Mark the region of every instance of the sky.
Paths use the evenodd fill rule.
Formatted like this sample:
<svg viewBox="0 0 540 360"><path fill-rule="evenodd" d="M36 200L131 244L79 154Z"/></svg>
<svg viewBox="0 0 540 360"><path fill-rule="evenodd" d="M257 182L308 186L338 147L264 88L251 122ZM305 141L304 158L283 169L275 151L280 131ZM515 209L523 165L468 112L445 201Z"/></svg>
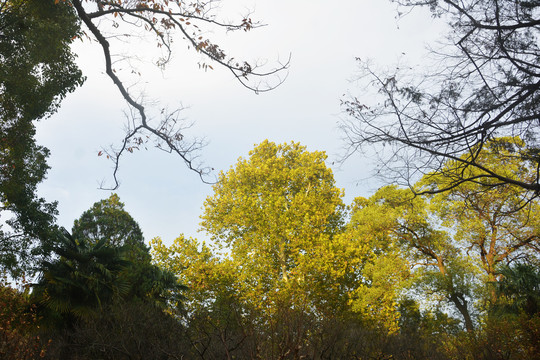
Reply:
<svg viewBox="0 0 540 360"><path fill-rule="evenodd" d="M349 204L357 196L367 197L386 182L373 175L375 157L368 151L366 155L358 154L339 164L346 145L339 124L345 117L339 100L355 95L361 85L358 81L359 69L356 58L369 61L382 69L405 63L418 66L425 60L427 46L442 37L443 26L431 17L426 9L416 10L399 19L395 4L385 0L340 0L332 2L316 0L224 0L217 14L225 18L237 18L252 10L251 17L267 25L248 32L228 33L205 33L235 58L266 62L269 67L292 56L284 83L270 92L257 95L244 87L225 69L200 70L198 64L201 59L180 37L174 41L173 59L163 71L153 65L159 54L153 41L132 37L112 50L124 55L131 54L130 62L141 75L124 77L134 95L143 95L147 104L157 109L183 107L182 116L190 126L185 136L203 138L207 143L200 155L204 164L215 169L214 175L227 170L264 139L280 143L294 141L306 146L309 151L326 151L329 165L334 172L337 187L345 189L345 203ZM51 149L49 177L39 186L39 195L50 201L58 201L59 224L70 230L74 221L95 202L108 197L112 192L99 189L101 183L110 184L112 180L112 163L97 155L100 149L122 141L128 107L111 81L104 73L105 66L100 47L88 39L73 44L78 64L87 78L85 84L66 97L58 113L37 123L37 142ZM196 173L190 171L179 158L156 149L129 154L121 160L119 173L120 187L116 190L126 209L140 225L147 241L159 235L167 245L181 234L204 240L208 235L198 232L204 199L213 193L211 185L204 184ZM128 75L128 63L117 64Z"/></svg>

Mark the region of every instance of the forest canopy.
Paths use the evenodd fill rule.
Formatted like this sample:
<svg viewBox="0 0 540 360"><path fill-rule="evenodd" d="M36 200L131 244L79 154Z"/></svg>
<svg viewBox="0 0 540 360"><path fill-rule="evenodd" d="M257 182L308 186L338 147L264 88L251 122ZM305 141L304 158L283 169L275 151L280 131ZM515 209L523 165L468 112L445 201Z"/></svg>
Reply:
<svg viewBox="0 0 540 360"><path fill-rule="evenodd" d="M145 102L126 83L126 74L114 60L112 49L136 30L148 35L162 52L157 66L165 66L179 41L203 57L199 65L204 71L219 66L232 72L232 78L255 93L270 90L281 83L289 62L265 68L237 59L211 40L212 31L249 31L261 25L247 15L230 22L220 19L220 1L186 3L174 0L0 0L0 359L308 359L534 359L540 352L540 241L537 133L538 1L394 1L401 9L428 6L432 14L448 22L453 31L442 55L442 70L404 83L400 74L381 74L366 66L365 71L378 92L372 105L364 103L369 97L349 99L343 103L350 120L346 125L352 147L383 144L392 147L391 157L380 161L395 176L371 193L349 199L337 184L328 154L293 141L278 143L265 139L220 174L202 205L199 238L185 236L180 226L174 241L143 233L133 202L112 192L82 211L69 231L57 223L58 205L39 196L38 186L47 176L49 150L35 141L36 123L54 115L67 95L83 84L85 77L76 65L73 40L94 41L103 56L103 69L129 107L126 134L118 145L98 154L113 160L113 189L118 185L117 171L122 155L152 145L177 155L204 180L206 170L195 162L200 143L186 141L178 109L169 111ZM137 194L160 184L158 176ZM149 121L158 112L158 121Z"/></svg>

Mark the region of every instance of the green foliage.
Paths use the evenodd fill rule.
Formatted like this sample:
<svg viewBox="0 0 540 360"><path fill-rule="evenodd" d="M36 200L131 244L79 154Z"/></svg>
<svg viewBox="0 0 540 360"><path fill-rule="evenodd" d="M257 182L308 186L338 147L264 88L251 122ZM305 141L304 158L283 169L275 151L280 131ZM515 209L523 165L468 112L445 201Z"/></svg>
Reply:
<svg viewBox="0 0 540 360"><path fill-rule="evenodd" d="M130 264L124 257L125 249L107 245L105 240L92 244L83 239L75 239L64 229L57 237L57 243L54 250L61 258L50 262L44 261L42 267L42 273L38 281L34 286L33 297L45 307L46 320L59 321L61 325L72 325L78 320L92 317L106 305L122 299L129 293L129 284L119 275Z"/></svg>
<svg viewBox="0 0 540 360"><path fill-rule="evenodd" d="M82 83L82 74L74 62L75 58L69 47L74 38L79 34L79 22L73 9L68 3L62 2L55 4L55 0L1 0L0 5L1 16L0 21L0 61L3 65L0 69L0 117L6 125L16 121L31 121L45 117L56 111L62 99Z"/></svg>
<svg viewBox="0 0 540 360"><path fill-rule="evenodd" d="M498 301L494 309L496 314L524 314L531 319L534 316L540 316L540 268L527 264L519 263L512 266L505 266L500 271L502 279L493 284L495 286L498 297Z"/></svg>
<svg viewBox="0 0 540 360"><path fill-rule="evenodd" d="M170 272L152 264L148 246L145 244L142 232L138 224L125 209L117 194L113 194L108 198L94 203L92 207L81 215L79 219L75 220L72 231L72 236L79 241L95 245L101 242L112 248L121 248L130 264L120 273L120 279L130 285L130 290L125 298L147 300L164 305L169 301L174 302L176 307L181 307L183 286L177 283L175 276Z"/></svg>
<svg viewBox="0 0 540 360"><path fill-rule="evenodd" d="M36 196L36 186L43 180L48 169L46 162L49 150L36 144L34 140L35 128L33 122L53 114L64 97L83 82L82 74L75 64L74 57L69 46L79 31L78 21L70 5L65 3L55 4L54 0L1 0L0 5L0 88L0 186L1 216L13 216L5 220L10 229L0 231L0 266L16 277L21 275L22 271L29 270L39 262L39 256L46 256L51 250L47 241L53 237L56 205Z"/></svg>
<svg viewBox="0 0 540 360"><path fill-rule="evenodd" d="M144 238L141 230L138 224L124 208L124 205L117 194L111 194L110 198L94 203L92 207L81 215L79 219L75 220L72 230L73 237L77 239L82 239L93 244L103 240L109 245L115 247L121 247L125 245L129 250L129 256L130 260L149 261L148 247L144 244Z"/></svg>
<svg viewBox="0 0 540 360"><path fill-rule="evenodd" d="M184 342L173 343L174 336L183 336L183 327L175 317L182 308L184 286L179 283L173 273L152 264L138 225L124 209L117 196L113 195L109 199L98 202L77 221L74 227L80 235L76 238L65 231L58 235L54 251L58 258L52 261L44 261L41 268L41 276L33 288L32 299L38 306L39 313L43 318L43 333L53 339L48 356L52 358L133 358L160 358L169 351L174 352L170 356L181 358L189 349ZM161 324L155 324L148 320L151 316ZM147 348L141 349L142 342ZM118 350L119 345L123 350Z"/></svg>

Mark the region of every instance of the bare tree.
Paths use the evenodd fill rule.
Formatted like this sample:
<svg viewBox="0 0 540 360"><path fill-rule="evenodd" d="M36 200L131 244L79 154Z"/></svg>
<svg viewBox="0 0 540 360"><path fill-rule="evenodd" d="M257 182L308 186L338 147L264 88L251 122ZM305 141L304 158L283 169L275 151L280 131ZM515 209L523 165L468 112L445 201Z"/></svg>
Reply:
<svg viewBox="0 0 540 360"><path fill-rule="evenodd" d="M342 124L349 146L347 156L374 144L380 147L381 171L394 181L410 186L417 193L443 192L470 181L489 187L511 184L523 189L529 199L537 196L540 191L539 123L540 119L540 0L393 0L401 8L429 6L433 15L447 21L450 31L438 50L430 50L435 60L427 72L418 73L411 68L380 72L367 63L360 61L366 86L364 96L343 100L342 105L348 116ZM505 151L512 158L519 158L528 170L525 176L517 177L505 172L502 164L481 162L479 155L490 140L502 137L509 138ZM428 173L452 176L453 181L443 188L413 188L412 184L422 175Z"/></svg>
<svg viewBox="0 0 540 360"><path fill-rule="evenodd" d="M167 111L164 107L160 112L160 120L154 123L139 94L132 94L114 68L110 39L126 36L121 30L123 26L129 26L132 31L144 30L155 36L156 43L163 51L164 56L158 61L158 66L165 66L171 58L173 39L179 37L187 41L188 46L201 54L208 59L208 64L204 62L198 65L205 69L212 68L212 64L216 64L229 70L243 86L257 93L271 90L280 84L284 78L280 74L287 69L289 61L267 70L260 70L257 65L235 59L206 37L207 31L219 29L226 31L248 31L261 25L252 21L248 14L236 23L223 22L217 19L216 13L220 0L184 2L179 0L62 0L71 2L81 20L89 31L88 36L96 40L101 46L104 55L106 72L129 105L127 133L119 148L114 148L101 152L114 162L113 189L118 187L119 183L117 177L120 159L126 151L132 152L150 141L159 149L176 154L185 162L188 168L197 172L203 181L210 170L196 163L197 152L204 144L199 140L189 142L184 139L185 125L180 116L181 109ZM275 75L274 82L263 80Z"/></svg>

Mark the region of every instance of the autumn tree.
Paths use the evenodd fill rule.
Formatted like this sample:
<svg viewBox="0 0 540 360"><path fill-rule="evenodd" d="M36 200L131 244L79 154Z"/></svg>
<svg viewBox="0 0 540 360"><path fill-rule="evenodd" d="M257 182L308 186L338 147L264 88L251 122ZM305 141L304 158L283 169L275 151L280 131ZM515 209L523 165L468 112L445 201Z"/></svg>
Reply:
<svg viewBox="0 0 540 360"><path fill-rule="evenodd" d="M310 152L296 142L279 145L265 140L251 151L248 158L240 158L235 166L220 174L220 180L214 187L214 194L206 199L201 226L210 236L215 247L180 237L168 248L157 238L153 244L153 255L157 262L186 278L188 293L189 323L199 328L197 346L203 358L212 358L212 354L242 354L247 357L278 358L291 358L343 351L354 345L342 336L349 325L352 334L359 326L359 322L352 321L344 326L349 317L348 294L357 284L359 275L355 271L355 259L350 257L354 246L346 237L340 237L344 224L343 191L335 187L332 171L325 165L326 155L322 152Z"/></svg>
<svg viewBox="0 0 540 360"><path fill-rule="evenodd" d="M27 289L24 292L17 289L4 278L0 278L0 358L8 360L32 360L44 356L47 350L48 345L41 340L37 332L38 317L36 313L36 307L30 302Z"/></svg>
<svg viewBox="0 0 540 360"><path fill-rule="evenodd" d="M335 187L332 172L325 164L326 156L323 152L309 152L297 143L279 145L265 141L250 152L248 159L240 159L236 165L225 173L220 174L219 181L214 187L214 195L206 199L201 227L210 234L211 239L222 244L230 250L232 258L238 261L243 270L246 283L253 299L259 299L266 293L271 298L276 289L303 288L306 294L311 290L315 290L320 279L315 270L320 263L312 261L323 256L325 247L342 226L342 190Z"/></svg>
<svg viewBox="0 0 540 360"><path fill-rule="evenodd" d="M454 238L471 253L475 253L485 277L484 282L496 282L501 266L520 261L537 262L540 254L540 225L538 221L539 207L538 200L523 201L528 198L526 190L519 186L511 184L501 184L495 179L484 179L482 183L467 182L441 193L439 190L450 186L454 178L433 173L425 176L418 186L437 194L429 198L432 208L444 225L455 231ZM499 173L510 179L521 179L529 177L532 170L518 158L512 156L514 150L513 145L520 146L524 142L518 138L497 138L486 143L477 157L478 164L498 168ZM482 172L475 168L467 168L461 174L470 178L482 177ZM448 161L444 168L453 175L456 168L455 161ZM493 291L490 299L492 303L497 300Z"/></svg>
<svg viewBox="0 0 540 360"><path fill-rule="evenodd" d="M538 128L540 85L540 49L538 44L540 4L536 1L509 0L463 1L446 0L436 1L394 0L406 12L411 7L429 7L433 15L448 23L448 33L442 44L431 52L435 60L434 64L421 66L428 71L418 73L405 66L396 67L396 71L382 72L361 61L367 93L342 102L349 117L343 124L352 154L360 147L390 145L381 153L380 170L392 180L408 186L413 184L421 174L436 173L446 177L451 171L452 181L435 190L439 192L447 191L464 182L469 182L487 187L514 185L527 191L527 199L537 196L540 190ZM509 161L516 158L532 171L523 177L510 176L495 163L483 164L479 156L489 141L502 136L521 137L523 144L513 143L507 156ZM449 161L453 162L453 170L447 167Z"/></svg>
<svg viewBox="0 0 540 360"><path fill-rule="evenodd" d="M43 180L48 169L46 159L49 153L48 149L35 143L35 121L48 117L56 111L62 99L82 83L83 77L75 62L75 57L70 48L70 44L79 33L79 24L73 8L64 3L55 5L53 1L29 0L1 0L0 5L0 199L1 204L0 213L4 224L0 233L0 267L11 272L14 277L26 270L32 271L36 259L47 255L49 251L47 244L53 230L56 213L56 204L39 197L36 192L37 185Z"/></svg>
<svg viewBox="0 0 540 360"><path fill-rule="evenodd" d="M230 359L234 356L247 358L254 357L257 352L255 326L257 315L252 306L243 301L241 291L236 280L238 272L237 265L229 259L220 257L216 248L181 235L170 246L166 246L159 237L151 240L153 261L160 267L176 275L180 283L186 286L183 317L187 325L186 334L191 344L193 351L202 359L225 358Z"/></svg>
<svg viewBox="0 0 540 360"><path fill-rule="evenodd" d="M464 251L457 246L447 232L432 223L428 206L424 199L415 196L407 189L400 189L394 186L388 186L380 189L368 199L358 198L352 215L349 233L353 241L366 244L368 256L362 275L367 278L366 284L355 293L353 307L379 321L391 330L396 330L400 319L399 306L405 292L416 285L422 292L422 297L427 298L427 293L432 300L451 304L461 316L468 331L474 330L473 303L474 299L470 271Z"/></svg>
<svg viewBox="0 0 540 360"><path fill-rule="evenodd" d="M537 263L539 254L538 243L538 202L533 200L523 203L527 190L513 184L485 187L485 183L467 182L440 193L438 188L446 188L454 179L435 172L425 176L414 187L428 189L435 195L420 197L408 189L400 189L394 186L384 187L368 199L358 199L352 219L362 236L381 240L383 245L377 245L378 253L388 257L382 250L397 247L399 257L406 260L418 289L435 295L453 305L463 318L467 330L472 331L475 327L474 313L483 312L497 301L496 290L490 285L499 281L501 268L505 265L521 261ZM518 159L510 157L507 145L513 142L520 143L519 139L502 138L489 141L478 156L478 162L487 166L498 166L499 172L510 178L516 178L530 170ZM469 168L463 175L473 177L477 175L474 168ZM456 165L449 160L445 165L451 174Z"/></svg>
<svg viewBox="0 0 540 360"><path fill-rule="evenodd" d="M385 187L368 199L358 198L353 202L351 219L346 223L340 190L335 188L331 171L325 166L325 153L308 151L297 143L278 145L265 141L220 176L220 182L214 186L215 193L206 200L201 226L211 237L212 242L206 243L180 236L168 247L158 238L152 240L152 256L157 264L173 272L188 286L185 318L188 336L201 359L224 358L380 358L392 357L446 359L444 353L462 328L458 321L444 312L450 303L469 329L475 328L473 303L477 300L475 268L451 236L436 224L428 202L405 189ZM420 310L419 305L427 303L443 305L435 310Z"/></svg>

